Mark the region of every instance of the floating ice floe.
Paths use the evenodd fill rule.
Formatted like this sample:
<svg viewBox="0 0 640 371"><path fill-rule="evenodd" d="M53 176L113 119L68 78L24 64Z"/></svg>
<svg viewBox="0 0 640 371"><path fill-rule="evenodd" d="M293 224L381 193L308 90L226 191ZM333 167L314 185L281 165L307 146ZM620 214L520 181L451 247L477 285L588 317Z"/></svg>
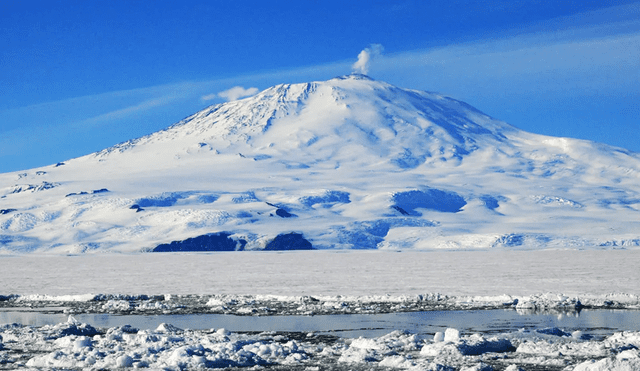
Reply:
<svg viewBox="0 0 640 371"><path fill-rule="evenodd" d="M553 293L545 293L523 296L502 295L494 296L452 296L435 293L429 293L418 295L403 295L333 296L327 295L309 296L255 295L106 295L102 294L64 295L57 296L47 295L0 295L0 308L17 308L27 306L34 308L59 307L70 313L152 314L191 313L204 313L250 315L310 315L333 314L370 314L443 310L496 309L512 309L521 314L534 313L542 311L562 313L579 311L583 309L640 309L640 299L637 295L612 293L603 295L585 294L579 297Z"/></svg>
<svg viewBox="0 0 640 371"><path fill-rule="evenodd" d="M607 370L637 370L640 365L640 332L619 332L600 340L592 340L562 335L565 331L531 331L525 330L487 335L479 334L465 334L456 329L450 328L434 337L417 335L402 331L396 331L374 338L342 338L327 334L286 332L236 333L221 329L197 330L181 329L165 323L152 330L140 330L127 325L100 329L79 322L70 316L67 322L51 326L36 327L13 324L0 326L0 368L35 368L49 370L64 368L83 369L143 368L173 370L237 367L278 366L309 369L371 369L376 368L420 370L502 370L513 371L535 369L594 371Z"/></svg>

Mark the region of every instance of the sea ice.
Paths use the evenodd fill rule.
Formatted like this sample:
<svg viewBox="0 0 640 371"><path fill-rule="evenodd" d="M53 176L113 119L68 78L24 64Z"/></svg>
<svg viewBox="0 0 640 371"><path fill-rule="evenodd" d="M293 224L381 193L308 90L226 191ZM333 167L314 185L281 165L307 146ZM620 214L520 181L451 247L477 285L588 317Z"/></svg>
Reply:
<svg viewBox="0 0 640 371"><path fill-rule="evenodd" d="M288 366L312 369L334 365L336 369L348 368L361 369L384 367L417 370L503 370L514 371L545 367L556 370L600 371L605 370L636 370L640 364L640 352L635 344L640 344L640 332L620 332L599 340L581 340L571 336L555 336L532 331L493 334L489 337L479 334L463 334L454 329L448 329L450 342L443 342L402 331L394 331L382 336L371 338L342 338L312 333L236 333L221 329L197 330L181 329L166 323L153 330L141 330L128 326L97 329L69 317L68 321L51 326L0 325L0 345L0 365L18 368L29 367L50 370L64 368L106 369L117 368L141 368L176 370L207 368L270 366Z"/></svg>

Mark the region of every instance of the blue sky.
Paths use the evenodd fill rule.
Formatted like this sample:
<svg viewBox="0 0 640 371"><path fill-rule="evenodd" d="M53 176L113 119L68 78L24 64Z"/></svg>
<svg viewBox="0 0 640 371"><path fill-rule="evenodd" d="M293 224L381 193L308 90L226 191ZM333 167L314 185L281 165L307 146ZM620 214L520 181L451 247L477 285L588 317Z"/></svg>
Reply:
<svg viewBox="0 0 640 371"><path fill-rule="evenodd" d="M239 85L251 92L277 84L323 80L350 73L360 51L373 45L380 45L382 52L370 62L369 76L403 87L439 92L464 101L494 117L531 132L593 140L640 151L640 1L543 0L427 1L190 1L130 1L110 0L54 1L4 0L0 2L0 173L47 165L96 151L120 142L157 131L207 106L227 99L219 94Z"/></svg>

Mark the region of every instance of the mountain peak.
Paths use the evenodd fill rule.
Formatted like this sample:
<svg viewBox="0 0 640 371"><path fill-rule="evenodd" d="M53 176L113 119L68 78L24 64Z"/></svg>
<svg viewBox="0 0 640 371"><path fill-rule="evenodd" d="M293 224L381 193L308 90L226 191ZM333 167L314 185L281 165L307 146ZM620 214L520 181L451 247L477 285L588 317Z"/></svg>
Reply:
<svg viewBox="0 0 640 371"><path fill-rule="evenodd" d="M46 248L63 253L97 250L140 251L173 242L180 247L202 240L224 249L307 248L540 248L552 246L640 245L638 215L640 208L640 157L605 145L567 138L554 138L523 132L462 102L438 94L401 88L354 73L326 81L277 85L246 99L211 106L161 131L67 162L63 166L0 175L0 250L23 251Z"/></svg>
<svg viewBox="0 0 640 371"><path fill-rule="evenodd" d="M374 79L367 75L358 73L351 73L353 74L339 76L334 78L334 79L341 80L364 80L375 81Z"/></svg>
<svg viewBox="0 0 640 371"><path fill-rule="evenodd" d="M161 145L165 152L182 152L184 148L204 143L219 153L240 152L257 156L305 158L310 163L328 162L335 163L335 158L328 158L325 154L330 147L334 153L345 153L340 162L344 167L349 161L376 163L386 162L396 168L414 168L423 164L454 160L459 161L465 156L479 149L506 145L506 135L518 131L512 127L496 120L461 102L436 94L398 88L392 85L374 80L365 75L352 74L321 82L277 85L246 99L212 106L163 131L125 143L99 153L98 157L146 145ZM371 82L366 84L350 84L351 81ZM349 157L346 148L353 153Z"/></svg>

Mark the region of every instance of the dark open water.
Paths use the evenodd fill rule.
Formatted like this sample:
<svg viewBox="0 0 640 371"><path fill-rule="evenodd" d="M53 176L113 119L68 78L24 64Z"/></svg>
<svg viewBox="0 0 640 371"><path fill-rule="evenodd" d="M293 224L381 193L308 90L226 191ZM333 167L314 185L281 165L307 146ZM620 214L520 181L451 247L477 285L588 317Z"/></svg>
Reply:
<svg viewBox="0 0 640 371"><path fill-rule="evenodd" d="M520 313L514 310L470 310L468 311L437 311L360 315L354 314L306 316L242 316L211 314L167 315L122 315L100 314L79 314L74 316L78 321L102 328L129 325L141 329L155 329L162 323L168 323L183 329L216 329L223 328L236 332L259 331L298 332L315 332L331 334L347 338L381 336L395 330L406 330L412 333L427 335L444 330L449 327L458 329L464 334L509 332L524 329L538 329L556 327L568 332L579 330L595 337L603 337L619 331L640 331L640 310L584 310L580 312L558 313ZM8 311L0 311L0 324L17 323L36 326L51 325L67 321L68 316L64 314L53 314L27 310L19 311L14 310Z"/></svg>

